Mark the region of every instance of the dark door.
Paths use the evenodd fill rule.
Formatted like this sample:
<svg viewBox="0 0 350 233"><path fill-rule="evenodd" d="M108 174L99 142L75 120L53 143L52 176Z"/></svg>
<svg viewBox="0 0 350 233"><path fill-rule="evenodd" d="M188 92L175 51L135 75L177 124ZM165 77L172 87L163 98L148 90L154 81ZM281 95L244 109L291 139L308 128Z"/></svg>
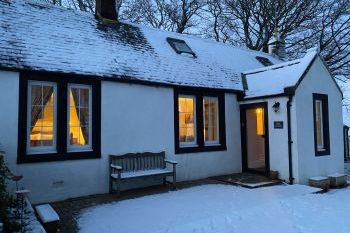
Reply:
<svg viewBox="0 0 350 233"><path fill-rule="evenodd" d="M242 146L242 170L246 172L248 171L266 174L269 172L269 147L268 126L268 122L267 103L258 103L243 105L241 105L241 124Z"/></svg>

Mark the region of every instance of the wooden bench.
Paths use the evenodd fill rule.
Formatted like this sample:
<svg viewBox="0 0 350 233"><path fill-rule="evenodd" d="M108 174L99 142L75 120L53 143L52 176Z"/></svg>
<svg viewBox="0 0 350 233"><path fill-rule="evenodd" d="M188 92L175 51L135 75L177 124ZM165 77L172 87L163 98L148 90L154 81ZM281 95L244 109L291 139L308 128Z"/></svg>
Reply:
<svg viewBox="0 0 350 233"><path fill-rule="evenodd" d="M172 176L172 181L171 183L175 189L176 183L176 166L177 162L168 160L165 159L165 151L157 153L146 152L142 153L130 153L123 155L110 155L109 159L110 171L110 183L109 187L110 193L114 192L113 186L116 182L116 190L119 196L121 183L124 180L142 178L159 177L163 177L163 184L167 183L166 177ZM167 168L165 164L170 164L172 167L172 169Z"/></svg>

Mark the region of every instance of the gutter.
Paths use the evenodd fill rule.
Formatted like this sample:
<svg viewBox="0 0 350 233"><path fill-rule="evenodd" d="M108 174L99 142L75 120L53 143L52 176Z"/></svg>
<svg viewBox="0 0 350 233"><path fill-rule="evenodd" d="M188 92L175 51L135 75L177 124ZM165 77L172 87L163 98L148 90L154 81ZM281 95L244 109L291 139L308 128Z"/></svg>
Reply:
<svg viewBox="0 0 350 233"><path fill-rule="evenodd" d="M288 95L287 108L287 114L288 132L288 150L289 168L289 184L291 184L292 185L294 180L293 173L292 156L292 145L293 143L291 133L291 104L293 97L293 95Z"/></svg>

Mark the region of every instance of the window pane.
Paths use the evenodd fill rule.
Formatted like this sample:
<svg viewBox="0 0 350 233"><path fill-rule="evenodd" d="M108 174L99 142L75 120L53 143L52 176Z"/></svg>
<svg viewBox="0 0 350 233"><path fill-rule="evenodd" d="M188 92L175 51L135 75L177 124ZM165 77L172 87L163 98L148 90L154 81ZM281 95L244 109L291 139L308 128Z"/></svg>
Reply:
<svg viewBox="0 0 350 233"><path fill-rule="evenodd" d="M89 89L80 89L80 106L83 107L88 107L89 105Z"/></svg>
<svg viewBox="0 0 350 233"><path fill-rule="evenodd" d="M30 91L31 98L30 115L29 141L30 139L29 148L49 147L53 146L55 138L54 136L55 116L54 118L55 110L55 104L54 100L55 98L54 87L49 85L36 85L30 85L31 90Z"/></svg>
<svg viewBox="0 0 350 233"><path fill-rule="evenodd" d="M42 86L38 85L32 85L31 88L31 104L34 105L42 105Z"/></svg>
<svg viewBox="0 0 350 233"><path fill-rule="evenodd" d="M323 137L323 131L322 114L322 101L317 100L316 103L316 134L317 146L319 149L323 149L324 148Z"/></svg>
<svg viewBox="0 0 350 233"><path fill-rule="evenodd" d="M90 97L90 89L85 87L72 87L69 91L69 104L70 102L69 111L69 145L74 146L86 146L90 145L91 118L89 113L91 108L90 106L91 102Z"/></svg>
<svg viewBox="0 0 350 233"><path fill-rule="evenodd" d="M257 108L256 111L257 128L257 135L262 136L265 134L264 129L264 109L262 108Z"/></svg>
<svg viewBox="0 0 350 233"><path fill-rule="evenodd" d="M195 99L194 97L186 96L187 97L182 96L184 97L179 97L178 101L179 105L178 107L179 113L179 139L180 143L195 143L195 111L194 113L195 105Z"/></svg>
<svg viewBox="0 0 350 233"><path fill-rule="evenodd" d="M218 142L218 118L217 120L218 112L218 98L212 97L205 97L203 100L203 110L204 130L204 136L205 142Z"/></svg>

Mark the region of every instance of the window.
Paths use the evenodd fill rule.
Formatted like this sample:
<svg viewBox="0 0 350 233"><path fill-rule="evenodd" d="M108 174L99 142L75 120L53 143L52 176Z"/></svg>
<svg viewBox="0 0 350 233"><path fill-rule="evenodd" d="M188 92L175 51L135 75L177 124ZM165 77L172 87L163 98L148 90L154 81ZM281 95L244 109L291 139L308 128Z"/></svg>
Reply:
<svg viewBox="0 0 350 233"><path fill-rule="evenodd" d="M316 108L315 110L316 114L315 118L316 124L316 133L317 149L320 150L320 151L325 149L324 147L323 128L322 103L322 101L320 100L316 100L315 102Z"/></svg>
<svg viewBox="0 0 350 233"><path fill-rule="evenodd" d="M330 151L329 136L329 125L328 100L328 96L323 94L313 94L313 98L314 126L314 130L315 150L316 156L325 155L329 155Z"/></svg>
<svg viewBox="0 0 350 233"><path fill-rule="evenodd" d="M265 124L264 121L264 109L262 108L257 108L256 111L256 118L257 128L256 126L257 130L257 135L262 136L264 136L265 132L264 125Z"/></svg>
<svg viewBox="0 0 350 233"><path fill-rule="evenodd" d="M226 150L225 121L224 95L221 93L207 93L184 90L175 90L174 94L175 118L175 153L188 153L205 151Z"/></svg>
<svg viewBox="0 0 350 233"><path fill-rule="evenodd" d="M260 56L256 56L256 58L261 64L265 66L270 66L274 64L268 59L268 58Z"/></svg>
<svg viewBox="0 0 350 233"><path fill-rule="evenodd" d="M167 37L167 41L170 45L175 51L175 52L179 54L184 53L190 54L194 56L192 57L196 57L195 53L192 50L186 43L184 40L181 40Z"/></svg>
<svg viewBox="0 0 350 233"><path fill-rule="evenodd" d="M179 137L180 145L182 146L195 145L196 143L196 138L195 136L196 132L196 128L195 115L196 117L195 108L195 97L193 96L179 96L178 104L179 120Z"/></svg>
<svg viewBox="0 0 350 233"><path fill-rule="evenodd" d="M217 144L219 143L218 136L219 132L218 111L218 98L216 97L204 97L203 100L203 111L204 131L204 136L205 144L209 145L210 144Z"/></svg>
<svg viewBox="0 0 350 233"><path fill-rule="evenodd" d="M69 85L68 92L69 97L68 114L68 129L67 131L69 135L67 136L68 140L68 146L70 150L74 150L91 149L91 87L84 85Z"/></svg>
<svg viewBox="0 0 350 233"><path fill-rule="evenodd" d="M19 99L18 150L18 163L37 162L76 159L95 158L100 158L100 81L87 78L66 77L54 74L46 75L33 72L24 72L20 74L20 91L24 95Z"/></svg>
<svg viewBox="0 0 350 233"><path fill-rule="evenodd" d="M56 93L57 91L55 83L43 82L36 82L32 81L34 82L29 82L28 89L29 100L28 107L28 120L27 134L29 143L27 149L29 153L56 152L55 145L56 147L56 110L57 106Z"/></svg>

